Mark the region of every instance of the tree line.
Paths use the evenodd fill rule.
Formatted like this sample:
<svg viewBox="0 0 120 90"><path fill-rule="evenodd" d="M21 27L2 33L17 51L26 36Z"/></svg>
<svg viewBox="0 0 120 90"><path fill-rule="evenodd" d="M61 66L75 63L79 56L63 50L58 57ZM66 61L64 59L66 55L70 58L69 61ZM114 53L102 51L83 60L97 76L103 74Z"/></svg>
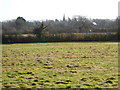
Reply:
<svg viewBox="0 0 120 90"><path fill-rule="evenodd" d="M75 41L96 40L100 41L101 40L107 41L105 40L113 40L109 38L115 38L113 39L117 40L118 34L119 18L114 19L116 20L104 19L90 19L83 16L76 16L72 18L67 18L64 16L63 15L63 20L59 20L57 19L53 20L37 21L27 21L22 17L16 17L18 18L14 20L6 21L2 22L2 27L3 43L7 43L24 42L33 42L50 41ZM103 36L107 37L107 39L103 38ZM27 37L24 36L26 33ZM102 38L101 36L102 34ZM74 40L73 38L74 36ZM98 38L99 36L99 40Z"/></svg>

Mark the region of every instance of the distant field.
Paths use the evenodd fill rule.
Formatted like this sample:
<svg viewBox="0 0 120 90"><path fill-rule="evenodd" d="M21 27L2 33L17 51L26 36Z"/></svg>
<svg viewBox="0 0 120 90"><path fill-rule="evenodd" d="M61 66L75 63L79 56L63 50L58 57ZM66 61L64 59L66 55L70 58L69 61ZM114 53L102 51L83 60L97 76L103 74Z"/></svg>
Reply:
<svg viewBox="0 0 120 90"><path fill-rule="evenodd" d="M64 33L54 34L44 33L42 37L40 38L36 37L36 35L34 34L27 34L11 35L3 35L2 40L2 42L3 44L10 43L8 44L13 43L31 43L46 42L74 42L78 41L78 42L82 41L86 42L84 41L90 41L88 42L93 41L110 41L114 42L118 41L118 34L117 32L115 33Z"/></svg>
<svg viewBox="0 0 120 90"><path fill-rule="evenodd" d="M7 44L3 45L3 56L2 58L3 62L2 67L3 65L3 88L33 88L31 87L40 88L118 88L118 43L108 42L76 42L69 42L65 43L39 43L19 44Z"/></svg>

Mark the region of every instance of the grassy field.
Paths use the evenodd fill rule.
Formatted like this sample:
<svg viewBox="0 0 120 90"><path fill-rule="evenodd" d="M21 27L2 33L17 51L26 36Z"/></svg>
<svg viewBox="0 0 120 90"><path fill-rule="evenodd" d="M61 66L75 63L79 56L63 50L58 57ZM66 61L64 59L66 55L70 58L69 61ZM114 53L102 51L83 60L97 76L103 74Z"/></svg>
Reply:
<svg viewBox="0 0 120 90"><path fill-rule="evenodd" d="M3 55L2 59L3 65L2 63L3 71L3 88L33 88L31 87L40 88L118 88L118 44L117 42L113 43L114 42L76 42L68 42L66 43L39 43L19 44L8 44L2 45L3 47Z"/></svg>

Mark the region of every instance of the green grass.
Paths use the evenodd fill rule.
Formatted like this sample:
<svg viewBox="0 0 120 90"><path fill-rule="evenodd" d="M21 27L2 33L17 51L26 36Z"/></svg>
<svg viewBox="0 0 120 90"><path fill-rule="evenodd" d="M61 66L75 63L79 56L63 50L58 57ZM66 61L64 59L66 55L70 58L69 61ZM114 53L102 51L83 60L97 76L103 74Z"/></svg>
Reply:
<svg viewBox="0 0 120 90"><path fill-rule="evenodd" d="M2 66L3 72L3 88L33 88L31 87L40 88L118 88L118 43L104 42L74 42L68 42L66 43L39 43L19 44L8 44L2 45L3 47L3 56L2 58L3 62Z"/></svg>

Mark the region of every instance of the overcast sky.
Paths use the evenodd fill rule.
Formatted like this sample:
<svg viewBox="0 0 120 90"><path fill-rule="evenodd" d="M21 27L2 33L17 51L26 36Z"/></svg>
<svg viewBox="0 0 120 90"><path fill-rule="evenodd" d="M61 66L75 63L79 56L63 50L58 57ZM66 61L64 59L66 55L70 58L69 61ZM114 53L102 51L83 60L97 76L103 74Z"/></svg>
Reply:
<svg viewBox="0 0 120 90"><path fill-rule="evenodd" d="M89 18L93 18L110 19L115 19L118 15L118 1L120 0L0 0L0 10L1 12L0 17L0 21L7 20L16 19L19 15L27 20L37 20L54 19L62 19L64 14L65 14L66 18L69 17L71 18L72 17L75 15L80 15L85 16Z"/></svg>

